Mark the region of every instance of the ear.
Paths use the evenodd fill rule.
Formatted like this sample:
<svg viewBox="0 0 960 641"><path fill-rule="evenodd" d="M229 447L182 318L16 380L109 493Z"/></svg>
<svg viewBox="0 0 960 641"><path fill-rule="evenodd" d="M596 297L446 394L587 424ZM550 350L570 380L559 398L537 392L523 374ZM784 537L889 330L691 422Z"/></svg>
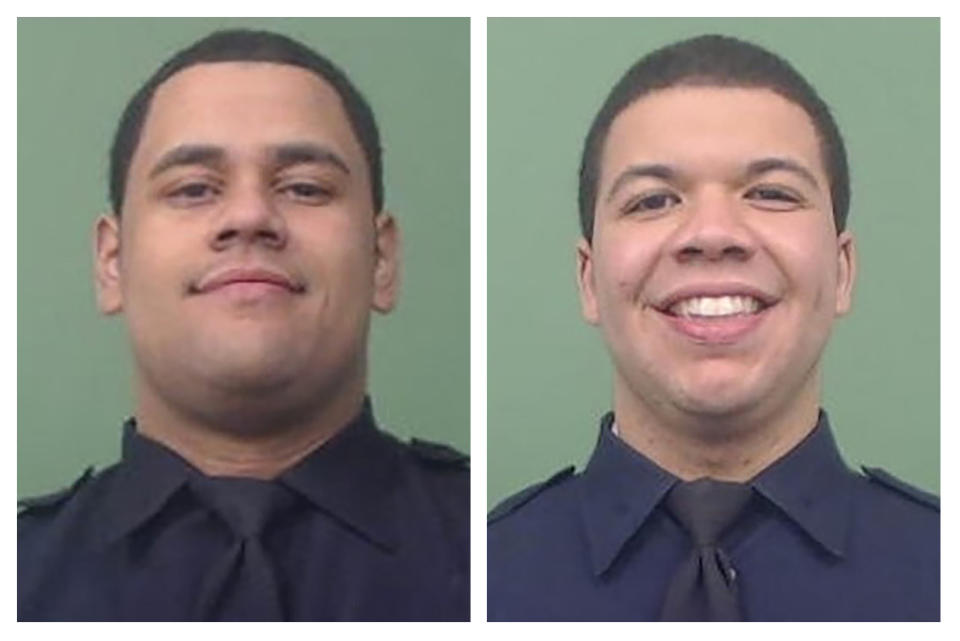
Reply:
<svg viewBox="0 0 960 641"><path fill-rule="evenodd" d="M588 323L595 325L599 324L599 318L594 287L593 269L592 246L585 238L581 237L576 246L577 262L577 281L581 305L582 315Z"/></svg>
<svg viewBox="0 0 960 641"><path fill-rule="evenodd" d="M105 214L98 217L95 223L93 240L95 284L98 309L104 314L109 315L120 313L123 307L120 271L120 223L118 218L111 214Z"/></svg>
<svg viewBox="0 0 960 641"><path fill-rule="evenodd" d="M857 259L855 241L853 235L850 231L846 230L837 235L837 256L838 264L836 298L836 316L842 316L850 311L852 304L852 298L857 272Z"/></svg>
<svg viewBox="0 0 960 641"><path fill-rule="evenodd" d="M395 306L399 290L400 276L401 241L399 229L394 219L389 213L384 211L377 215L374 220L375 230L375 252L374 289L372 307L377 311L384 314L390 312Z"/></svg>

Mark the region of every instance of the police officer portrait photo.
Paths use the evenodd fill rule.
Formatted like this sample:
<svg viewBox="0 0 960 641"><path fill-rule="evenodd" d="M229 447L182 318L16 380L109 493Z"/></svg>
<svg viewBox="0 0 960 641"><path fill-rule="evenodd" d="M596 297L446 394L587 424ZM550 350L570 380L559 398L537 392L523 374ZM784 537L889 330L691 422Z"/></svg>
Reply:
<svg viewBox="0 0 960 641"><path fill-rule="evenodd" d="M469 19L227 19L22 19L18 21L18 620L173 621L466 621L470 618L469 465Z"/></svg>
<svg viewBox="0 0 960 641"><path fill-rule="evenodd" d="M492 19L488 26L488 455L487 596L490 621L938 621L940 614L939 422L940 28L938 19Z"/></svg>

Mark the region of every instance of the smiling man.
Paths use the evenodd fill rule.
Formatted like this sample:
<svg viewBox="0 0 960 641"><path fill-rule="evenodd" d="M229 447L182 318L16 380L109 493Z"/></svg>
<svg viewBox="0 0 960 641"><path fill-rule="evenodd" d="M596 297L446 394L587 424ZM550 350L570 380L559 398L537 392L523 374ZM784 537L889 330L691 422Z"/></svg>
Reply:
<svg viewBox="0 0 960 641"><path fill-rule="evenodd" d="M95 475L87 474L66 492L26 501L19 518L18 617L26 620L468 620L468 471L465 457L443 446L422 442L403 443L377 428L367 394L367 342L371 311L389 313L397 298L400 233L384 207L379 135L370 107L344 74L323 56L286 37L265 32L231 31L213 34L171 57L131 99L121 119L111 152L110 194L114 212L96 221L95 256L98 303L103 314L125 314L135 359L136 416L124 425L122 462Z"/></svg>
<svg viewBox="0 0 960 641"><path fill-rule="evenodd" d="M665 47L638 61L613 88L586 137L580 176L581 239L577 248L578 282L583 316L601 330L613 364L613 411L602 419L596 448L584 472L575 475L572 467L508 499L491 512L488 531L489 615L492 620L939 620L939 509L937 499L877 469L851 472L841 460L821 398L820 360L835 319L850 310L857 265L854 238L846 226L850 184L842 138L826 105L789 64L755 45L723 36L704 36Z"/></svg>

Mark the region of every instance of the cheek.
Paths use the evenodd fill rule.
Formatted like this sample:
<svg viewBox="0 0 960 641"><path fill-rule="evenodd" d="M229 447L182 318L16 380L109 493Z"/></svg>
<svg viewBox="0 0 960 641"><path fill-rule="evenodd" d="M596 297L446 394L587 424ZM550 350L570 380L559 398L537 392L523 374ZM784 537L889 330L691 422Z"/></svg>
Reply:
<svg viewBox="0 0 960 641"><path fill-rule="evenodd" d="M654 270L659 253L656 243L629 237L623 237L598 247L600 259L597 272L598 289L603 297L621 301L634 301L641 298L646 284Z"/></svg>
<svg viewBox="0 0 960 641"><path fill-rule="evenodd" d="M291 238L302 239L306 242L326 246L358 247L372 242L373 219L355 208L351 202L345 201L316 209L307 207L289 212L286 221Z"/></svg>
<svg viewBox="0 0 960 641"><path fill-rule="evenodd" d="M186 258L197 251L190 248L189 236L162 225L141 225L130 230L122 239L120 264L125 295L136 295L147 291L170 290L172 286L178 291L182 287L185 275L181 272Z"/></svg>
<svg viewBox="0 0 960 641"><path fill-rule="evenodd" d="M336 216L325 219L309 222L293 233L291 238L297 238L301 250L300 254L311 266L314 276L326 280L329 287L347 294L367 289L372 279L374 256L371 221L369 230L344 216Z"/></svg>
<svg viewBox="0 0 960 641"><path fill-rule="evenodd" d="M835 253L835 238L820 228L812 226L806 227L799 227L788 233L779 234L770 240L771 253L793 288L802 298L807 299L815 310L832 308L837 280L837 261Z"/></svg>

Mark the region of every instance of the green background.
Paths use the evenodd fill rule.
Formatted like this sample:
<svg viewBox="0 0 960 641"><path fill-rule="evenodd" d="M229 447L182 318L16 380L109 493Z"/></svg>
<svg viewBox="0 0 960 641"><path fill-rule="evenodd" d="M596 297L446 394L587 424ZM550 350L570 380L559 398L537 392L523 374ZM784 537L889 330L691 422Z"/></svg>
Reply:
<svg viewBox="0 0 960 641"><path fill-rule="evenodd" d="M405 239L403 281L399 307L389 316L373 318L371 393L380 422L395 434L444 441L466 451L469 443L469 23L466 19L43 19L18 21L18 496L53 490L73 480L87 464L105 465L119 457L120 424L132 410L132 367L123 320L100 318L93 303L91 233L94 217L106 209L107 151L122 107L143 81L172 53L218 28L239 26L272 29L302 40L343 68L369 101L378 119L384 150L386 204L397 216Z"/></svg>
<svg viewBox="0 0 960 641"><path fill-rule="evenodd" d="M849 223L858 240L860 269L852 313L837 324L825 357L824 399L842 451L851 466L877 465L929 490L939 491L939 22L933 19L492 19L488 24L488 499L490 504L568 464L584 465L595 441L599 416L611 406L611 367L599 333L581 319L574 277L574 244L578 236L576 194L579 157L588 126L612 86L633 62L661 45L704 33L720 33L749 39L787 58L813 85L831 107L846 140L852 176L852 204Z"/></svg>

